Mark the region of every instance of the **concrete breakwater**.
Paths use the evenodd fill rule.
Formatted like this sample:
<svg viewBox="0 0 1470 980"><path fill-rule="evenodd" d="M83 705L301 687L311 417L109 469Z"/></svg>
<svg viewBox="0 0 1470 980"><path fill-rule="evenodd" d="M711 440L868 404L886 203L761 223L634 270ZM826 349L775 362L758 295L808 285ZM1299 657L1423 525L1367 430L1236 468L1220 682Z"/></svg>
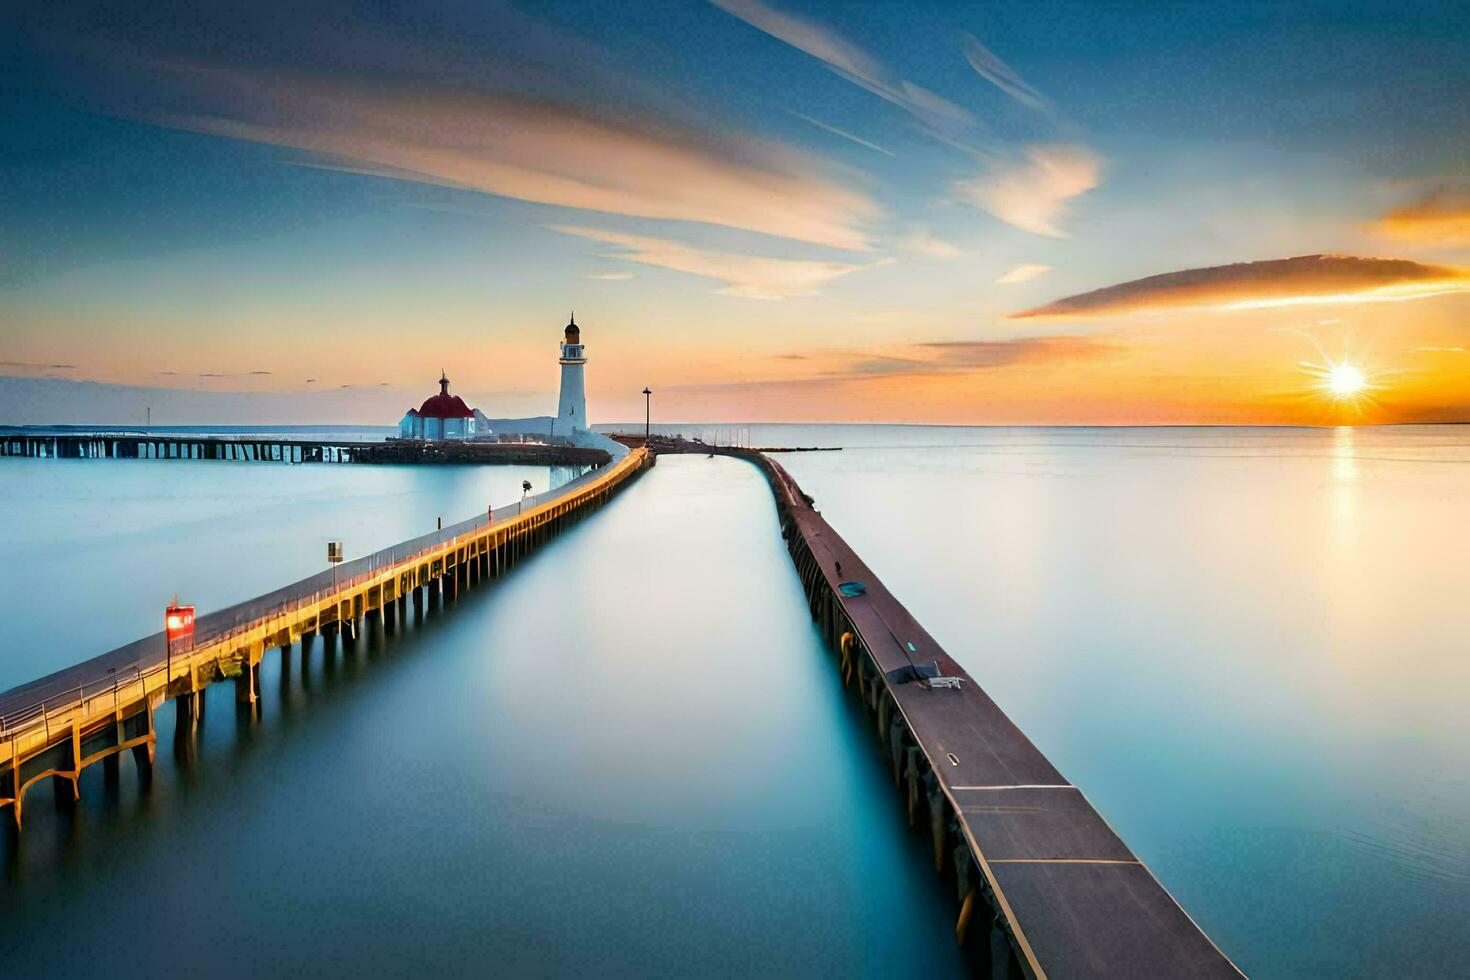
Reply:
<svg viewBox="0 0 1470 980"><path fill-rule="evenodd" d="M451 595L503 574L523 556L603 504L653 462L653 456L640 448L615 463L557 488L341 565L268 594L199 617L187 642L169 642L161 632L0 694L0 809L9 806L18 829L27 789L50 778L59 797L75 798L81 770L99 761L116 766L119 754L131 749L141 770L151 769L156 742L152 713L169 699L176 703L179 731L199 723L204 688L219 680L234 679L237 703L246 711L257 711L260 661L273 646L286 650L299 641L306 651L318 637L326 644L354 644L364 620L374 620L391 630L411 602L417 610L433 595Z"/></svg>
<svg viewBox="0 0 1470 980"><path fill-rule="evenodd" d="M610 453L592 447L531 443L471 441L463 442L433 442L394 440L376 442L281 438L249 435L233 436L94 431L38 432L14 431L0 433L0 456L32 458L194 460L307 463L434 464L494 464L600 466L611 461Z"/></svg>

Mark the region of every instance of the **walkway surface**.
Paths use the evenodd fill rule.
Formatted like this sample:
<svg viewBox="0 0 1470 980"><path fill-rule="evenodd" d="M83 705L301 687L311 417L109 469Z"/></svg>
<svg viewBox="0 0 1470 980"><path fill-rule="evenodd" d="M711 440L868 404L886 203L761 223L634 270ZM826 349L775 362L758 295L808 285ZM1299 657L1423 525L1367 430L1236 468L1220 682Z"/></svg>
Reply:
<svg viewBox="0 0 1470 980"><path fill-rule="evenodd" d="M787 471L768 456L758 458L795 527L869 654L885 676L888 689L943 786L967 843L1012 931L1025 966L1037 976L1237 977L1242 975L1174 900L1075 786L1071 785L962 667L952 659L813 506ZM958 690L911 680L916 668L934 664L943 677L960 678ZM837 586L854 580L866 585L862 595L845 596Z"/></svg>

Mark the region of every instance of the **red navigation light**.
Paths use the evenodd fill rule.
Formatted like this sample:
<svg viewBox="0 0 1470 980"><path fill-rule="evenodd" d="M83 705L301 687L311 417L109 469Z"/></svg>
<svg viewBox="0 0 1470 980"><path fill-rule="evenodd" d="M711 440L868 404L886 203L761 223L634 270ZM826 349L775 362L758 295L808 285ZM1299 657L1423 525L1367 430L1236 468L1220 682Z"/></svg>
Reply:
<svg viewBox="0 0 1470 980"><path fill-rule="evenodd" d="M195 606L172 605L166 609L166 632L168 641L173 641L192 636L194 631Z"/></svg>

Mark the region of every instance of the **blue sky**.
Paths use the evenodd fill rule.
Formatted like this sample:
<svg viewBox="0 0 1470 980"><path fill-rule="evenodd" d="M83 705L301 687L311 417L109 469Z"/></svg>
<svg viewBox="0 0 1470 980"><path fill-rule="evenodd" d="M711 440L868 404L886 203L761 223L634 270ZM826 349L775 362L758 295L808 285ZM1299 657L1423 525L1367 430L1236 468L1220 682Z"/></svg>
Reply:
<svg viewBox="0 0 1470 980"><path fill-rule="evenodd" d="M588 326L594 418L630 414L644 382L669 393L669 410L689 417L991 421L1257 420L1303 357L1371 348L1397 383L1399 418L1433 418L1470 401L1456 384L1466 305L1461 282L1470 117L1470 13L1453 4L822 4L719 0L719 4L426 4L406 12L373 5L52 5L4 14L0 180L0 304L7 325L0 374L292 395L343 385L385 387L384 401L416 400L446 361L489 412L552 390L555 333L573 305ZM1361 284L1295 280L1289 306L1365 293L1354 317L1244 314L1232 321L1150 308L1046 325L1013 316L1078 293L1180 270L1276 261L1322 252L1418 263L1416 292L1375 272ZM1402 358L1429 347L1445 349L1430 369ZM1075 378L1077 398L1054 394Z"/></svg>

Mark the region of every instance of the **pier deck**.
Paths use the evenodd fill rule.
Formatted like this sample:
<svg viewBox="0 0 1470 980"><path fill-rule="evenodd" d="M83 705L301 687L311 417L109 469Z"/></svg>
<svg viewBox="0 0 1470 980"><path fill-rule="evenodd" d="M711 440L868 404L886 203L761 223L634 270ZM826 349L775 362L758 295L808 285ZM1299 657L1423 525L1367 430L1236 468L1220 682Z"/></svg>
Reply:
<svg viewBox="0 0 1470 980"><path fill-rule="evenodd" d="M1238 977L1242 976L1090 804L971 677L912 616L875 573L815 509L782 465L759 453L658 440L658 451L728 454L757 464L772 486L787 542L817 621L830 644L841 653L844 684L854 679L875 722L896 782L907 783L910 823L927 803L937 870L954 878L961 907L956 933L961 943L976 943L975 960L994 977ZM936 664L939 676L959 679L958 687L929 685L923 677ZM839 587L846 582L863 582L863 595L845 595Z"/></svg>

